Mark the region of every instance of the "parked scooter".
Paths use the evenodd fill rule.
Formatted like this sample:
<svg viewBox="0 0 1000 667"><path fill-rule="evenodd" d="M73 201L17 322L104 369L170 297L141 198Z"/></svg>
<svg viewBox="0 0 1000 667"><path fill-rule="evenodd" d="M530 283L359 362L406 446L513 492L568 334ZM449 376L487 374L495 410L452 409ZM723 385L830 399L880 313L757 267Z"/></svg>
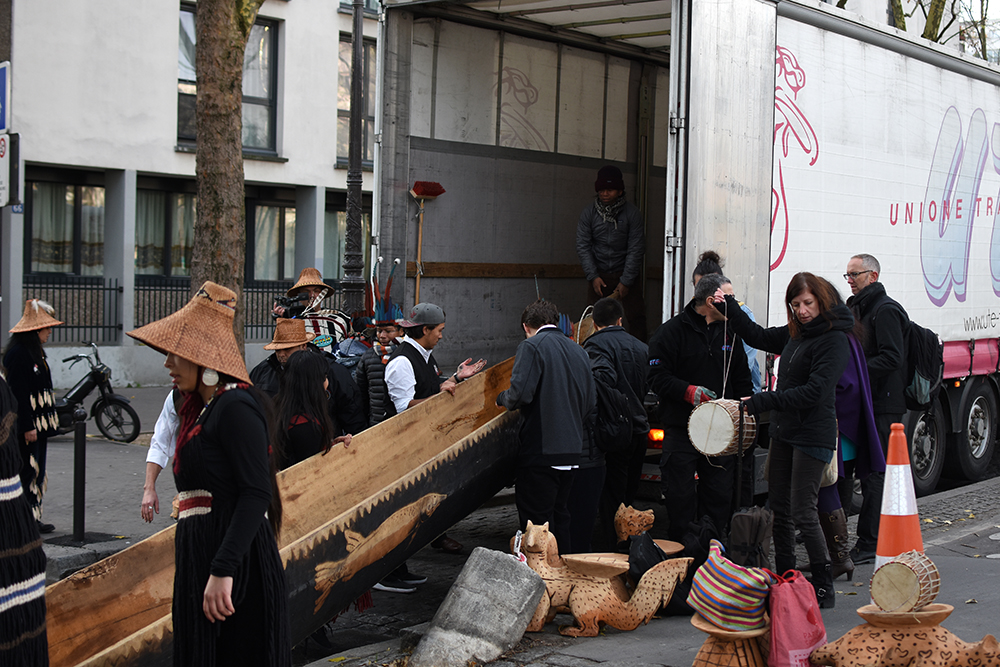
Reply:
<svg viewBox="0 0 1000 667"><path fill-rule="evenodd" d="M127 398L115 393L111 385L111 369L101 362L96 344L92 343L84 343L92 347L92 354L80 354L64 359L63 363L71 362L70 368L78 362L85 360L90 364L90 371L61 398L56 400L56 409L59 419L58 434L71 433L74 427L73 416L75 409L82 404L95 388L99 389L100 395L92 406L89 415L95 418L99 430L108 439L125 443L132 442L140 433L140 419Z"/></svg>

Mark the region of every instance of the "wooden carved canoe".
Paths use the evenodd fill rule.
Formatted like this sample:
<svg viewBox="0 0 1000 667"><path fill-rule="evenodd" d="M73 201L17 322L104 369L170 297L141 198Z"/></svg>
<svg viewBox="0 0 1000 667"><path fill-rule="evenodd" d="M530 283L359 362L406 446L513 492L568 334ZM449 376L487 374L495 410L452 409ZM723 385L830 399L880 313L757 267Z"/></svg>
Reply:
<svg viewBox="0 0 1000 667"><path fill-rule="evenodd" d="M278 544L286 569L293 643L301 641L405 560L512 481L517 443L518 416L494 405L497 394L509 385L512 358L460 384L454 396L442 394L356 436L350 448L336 447L325 456L316 456L278 474L285 512ZM53 667L76 665L172 665L172 630L170 615L173 575L173 530L172 526L47 588L49 658Z"/></svg>

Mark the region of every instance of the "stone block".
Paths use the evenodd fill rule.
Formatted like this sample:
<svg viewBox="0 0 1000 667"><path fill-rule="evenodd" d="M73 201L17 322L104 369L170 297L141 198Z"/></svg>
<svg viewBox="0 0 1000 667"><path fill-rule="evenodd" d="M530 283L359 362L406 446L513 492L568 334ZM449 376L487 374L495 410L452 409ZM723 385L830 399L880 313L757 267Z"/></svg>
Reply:
<svg viewBox="0 0 1000 667"><path fill-rule="evenodd" d="M469 661L490 662L515 645L521 638L545 590L545 584L536 572L507 554L482 548L475 548L432 621L428 630L410 658L408 667L465 667Z"/></svg>

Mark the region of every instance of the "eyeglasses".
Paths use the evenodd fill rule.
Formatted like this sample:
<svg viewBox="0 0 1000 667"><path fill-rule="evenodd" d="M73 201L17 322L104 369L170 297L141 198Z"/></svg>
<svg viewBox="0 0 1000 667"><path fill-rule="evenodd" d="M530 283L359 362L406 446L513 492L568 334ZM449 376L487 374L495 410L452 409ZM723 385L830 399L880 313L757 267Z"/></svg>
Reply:
<svg viewBox="0 0 1000 667"><path fill-rule="evenodd" d="M843 274L844 280L857 280L858 276L868 273L872 272L872 270L864 270L866 271L855 272L851 272Z"/></svg>

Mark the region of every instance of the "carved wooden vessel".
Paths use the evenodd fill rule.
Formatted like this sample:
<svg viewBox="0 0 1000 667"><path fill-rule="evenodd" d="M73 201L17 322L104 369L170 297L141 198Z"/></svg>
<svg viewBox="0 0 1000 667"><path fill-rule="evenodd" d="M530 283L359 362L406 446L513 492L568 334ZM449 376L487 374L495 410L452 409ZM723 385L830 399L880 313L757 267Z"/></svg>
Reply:
<svg viewBox="0 0 1000 667"><path fill-rule="evenodd" d="M316 456L278 474L285 515L278 545L286 568L293 642L298 643L447 528L468 515L513 479L519 417L494 405L497 394L509 385L512 358L463 382L454 396L444 393L356 436L350 448L336 447L325 456ZM173 526L46 589L51 666L79 665L172 665L172 628L170 620L173 574Z"/></svg>

